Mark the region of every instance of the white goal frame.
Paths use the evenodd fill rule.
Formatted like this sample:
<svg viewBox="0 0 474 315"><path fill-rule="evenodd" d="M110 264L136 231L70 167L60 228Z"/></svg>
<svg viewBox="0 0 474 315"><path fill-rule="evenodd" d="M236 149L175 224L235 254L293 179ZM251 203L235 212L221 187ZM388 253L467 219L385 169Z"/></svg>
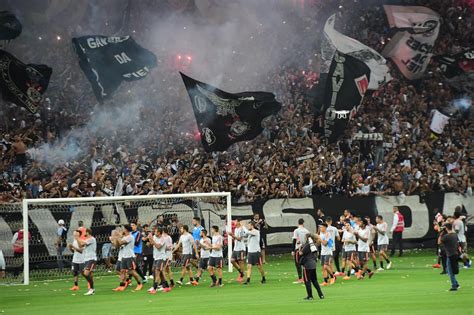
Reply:
<svg viewBox="0 0 474 315"><path fill-rule="evenodd" d="M216 192L214 193L197 193L175 194L147 195L121 196L102 197L56 198L30 199L22 199L22 206L23 228L25 237L23 238L24 254L23 258L24 264L24 285L28 285L30 283L29 274L29 248L28 244L29 240L28 234L29 234L28 206L32 204L39 204L48 203L52 204L57 203L85 202L104 201L108 202L134 200L152 200L159 199L182 198L194 198L217 197L226 197L226 208L227 220L226 224L228 236L228 248L227 252L228 260L228 273L233 271L231 260L232 252L232 239L229 233L231 230L232 215L231 204L231 192Z"/></svg>

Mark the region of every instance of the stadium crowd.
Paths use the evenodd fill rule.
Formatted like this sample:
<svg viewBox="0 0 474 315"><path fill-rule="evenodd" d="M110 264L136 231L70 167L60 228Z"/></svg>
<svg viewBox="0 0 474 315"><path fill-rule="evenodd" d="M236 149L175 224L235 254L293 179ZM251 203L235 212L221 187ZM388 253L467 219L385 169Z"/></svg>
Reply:
<svg viewBox="0 0 474 315"><path fill-rule="evenodd" d="M64 60L64 65L52 80L39 113L34 115L12 104L1 101L2 121L0 125L0 203L18 202L23 198L41 198L122 195L139 195L169 193L232 191L234 202L250 202L259 198L295 198L313 194L336 195L368 195L372 194L409 195L438 191L472 194L474 152L469 145L472 138L472 107L452 118L442 135L433 136L429 127L432 110L445 108L459 94L444 82L438 67L434 62L429 66L428 78L415 85L407 82L392 69L393 80L371 96L365 98L359 112L348 128L344 139L335 144L328 144L322 135L321 119L313 120L315 110L309 90L317 83L319 62L317 53L306 65L285 64L274 70L267 87L275 93L283 106L279 114L265 121L265 130L255 140L236 144L226 152L207 154L202 148L189 103L177 106L176 99L187 100L186 91L180 86L169 84L167 96L150 90L150 86L168 84L162 72L152 72L145 86L133 83L121 87L114 97L124 103L137 95L142 95L143 105L139 107L139 122L132 128L118 128L113 121L104 121L99 131L87 130L88 121L95 117L96 101L82 73L71 69L70 64L78 63L68 41L54 45L45 46L48 52L46 58ZM443 25L437 42L436 53L455 53L472 43L471 14L462 6L455 6L450 2L438 0L425 4L442 15ZM375 9L367 10L356 20L350 18L361 13L341 5L338 21L356 21L350 25L338 26L342 32L363 42L379 51L390 38L381 13ZM70 159L56 160L54 155L41 160L43 148L58 147L66 151L71 143L60 142L71 129L85 130L79 142L80 152ZM383 141L352 139L356 133L383 133ZM15 49L24 53L28 51L32 60L37 52L18 45ZM316 19L309 19L313 27Z"/></svg>

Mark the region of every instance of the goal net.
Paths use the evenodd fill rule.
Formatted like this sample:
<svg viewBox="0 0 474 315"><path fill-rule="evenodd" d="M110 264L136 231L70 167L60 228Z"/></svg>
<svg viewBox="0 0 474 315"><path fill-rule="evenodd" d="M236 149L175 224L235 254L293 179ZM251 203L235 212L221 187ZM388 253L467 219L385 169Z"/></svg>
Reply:
<svg viewBox="0 0 474 315"><path fill-rule="evenodd" d="M218 225L220 231L225 232L231 224L231 197L229 192L201 193L136 196L42 199L25 199L22 204L0 204L0 249L6 261L6 276L0 279L0 283L28 283L35 280L51 280L71 277L71 267L72 253L65 245L73 242L73 233L82 221L83 226L92 230L92 234L97 240L98 274L110 272L110 265L118 255L117 249L111 248L109 238L113 230L118 226L137 221L140 227L146 224L153 228L160 215L171 232L171 236L176 243L179 238L179 226L187 225L191 233L193 228L192 221L193 217L200 217L203 225L209 232L211 225ZM63 220L66 229L64 242L59 242L58 220ZM226 260L230 262L231 252L231 243L228 238L226 240ZM229 264L229 271L233 270Z"/></svg>

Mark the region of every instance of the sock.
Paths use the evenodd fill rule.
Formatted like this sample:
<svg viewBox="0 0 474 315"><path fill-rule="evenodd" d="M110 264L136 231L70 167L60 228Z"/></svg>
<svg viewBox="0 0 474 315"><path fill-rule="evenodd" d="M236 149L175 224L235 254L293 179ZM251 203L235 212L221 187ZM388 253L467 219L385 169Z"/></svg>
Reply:
<svg viewBox="0 0 474 315"><path fill-rule="evenodd" d="M154 288L156 290L158 287L158 283L156 282L154 282L153 286L153 290Z"/></svg>
<svg viewBox="0 0 474 315"><path fill-rule="evenodd" d="M170 283L173 287L174 285L174 280L172 279L170 279Z"/></svg>
<svg viewBox="0 0 474 315"><path fill-rule="evenodd" d="M386 264L390 263L390 260L386 258L385 261L388 263Z"/></svg>
<svg viewBox="0 0 474 315"><path fill-rule="evenodd" d="M266 281L266 280L265 276L262 276L262 281Z"/></svg>
<svg viewBox="0 0 474 315"><path fill-rule="evenodd" d="M334 276L334 274L328 272L328 274L329 278L333 278Z"/></svg>
<svg viewBox="0 0 474 315"><path fill-rule="evenodd" d="M195 277L195 281L198 282L199 282L200 278L201 277Z"/></svg>
<svg viewBox="0 0 474 315"><path fill-rule="evenodd" d="M347 272L347 276L350 277L351 276L351 272L350 268Z"/></svg>
<svg viewBox="0 0 474 315"><path fill-rule="evenodd" d="M324 280L324 282L328 282L328 277L325 277Z"/></svg>
<svg viewBox="0 0 474 315"><path fill-rule="evenodd" d="M250 283L250 278L247 278L246 283Z"/></svg>
<svg viewBox="0 0 474 315"><path fill-rule="evenodd" d="M74 286L78 286L78 281L74 281Z"/></svg>
<svg viewBox="0 0 474 315"><path fill-rule="evenodd" d="M384 268L383 263L383 261L380 261L380 267L383 268Z"/></svg>
<svg viewBox="0 0 474 315"><path fill-rule="evenodd" d="M372 272L371 269L367 269L367 272L370 273Z"/></svg>
<svg viewBox="0 0 474 315"><path fill-rule="evenodd" d="M189 278L191 283L192 281L193 283L193 278L192 277Z"/></svg>
<svg viewBox="0 0 474 315"><path fill-rule="evenodd" d="M373 261L374 270L377 266L376 261Z"/></svg>
<svg viewBox="0 0 474 315"><path fill-rule="evenodd" d="M211 278L214 284L215 283L217 282L217 279L215 275L211 275Z"/></svg>
<svg viewBox="0 0 474 315"><path fill-rule="evenodd" d="M141 282L139 281L138 280L137 285L141 285Z"/></svg>
<svg viewBox="0 0 474 315"><path fill-rule="evenodd" d="M342 268L342 273L345 273L345 267Z"/></svg>
<svg viewBox="0 0 474 315"><path fill-rule="evenodd" d="M242 277L243 279L244 275L244 274L241 270L240 273L240 277Z"/></svg>
<svg viewBox="0 0 474 315"><path fill-rule="evenodd" d="M219 285L222 285L222 278L219 278L218 281L219 281Z"/></svg>
<svg viewBox="0 0 474 315"><path fill-rule="evenodd" d="M183 277L181 277L180 280L180 282L183 282Z"/></svg>
<svg viewBox="0 0 474 315"><path fill-rule="evenodd" d="M120 282L119 286L122 286L120 287L125 286L125 283L124 282Z"/></svg>

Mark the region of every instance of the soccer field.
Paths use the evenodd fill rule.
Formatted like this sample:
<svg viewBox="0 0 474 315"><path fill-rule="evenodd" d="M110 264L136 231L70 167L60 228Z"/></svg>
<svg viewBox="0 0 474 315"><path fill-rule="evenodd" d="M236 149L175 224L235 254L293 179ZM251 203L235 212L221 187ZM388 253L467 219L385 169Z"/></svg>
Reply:
<svg viewBox="0 0 474 315"><path fill-rule="evenodd" d="M450 285L448 276L439 275L441 269L431 269L435 256L426 252L421 254L412 252L401 258L394 258L392 269L379 272L371 279L343 281L340 277L333 286L323 288L325 300L303 301L306 294L304 285L291 283L296 279L294 266L289 256L269 256L269 262L265 266L267 274L267 285L260 284L258 275L254 278L250 286L244 286L235 281L237 274L224 274L224 288L209 288L210 280L206 273L199 287L186 286L178 287L167 293L148 294L146 290L151 284L146 284L141 292L134 292L130 289L124 292L112 292L118 283L117 276L96 277L95 284L96 294L92 296L82 296L86 289L86 282L81 279L81 291L74 293L67 290L71 287L71 279L64 280L32 282L30 286L0 286L0 313L5 314L136 314L140 313L151 314L184 313L189 314L313 314L324 312L334 314L474 314L474 269L461 269L458 278L461 288L456 292L448 292Z"/></svg>

